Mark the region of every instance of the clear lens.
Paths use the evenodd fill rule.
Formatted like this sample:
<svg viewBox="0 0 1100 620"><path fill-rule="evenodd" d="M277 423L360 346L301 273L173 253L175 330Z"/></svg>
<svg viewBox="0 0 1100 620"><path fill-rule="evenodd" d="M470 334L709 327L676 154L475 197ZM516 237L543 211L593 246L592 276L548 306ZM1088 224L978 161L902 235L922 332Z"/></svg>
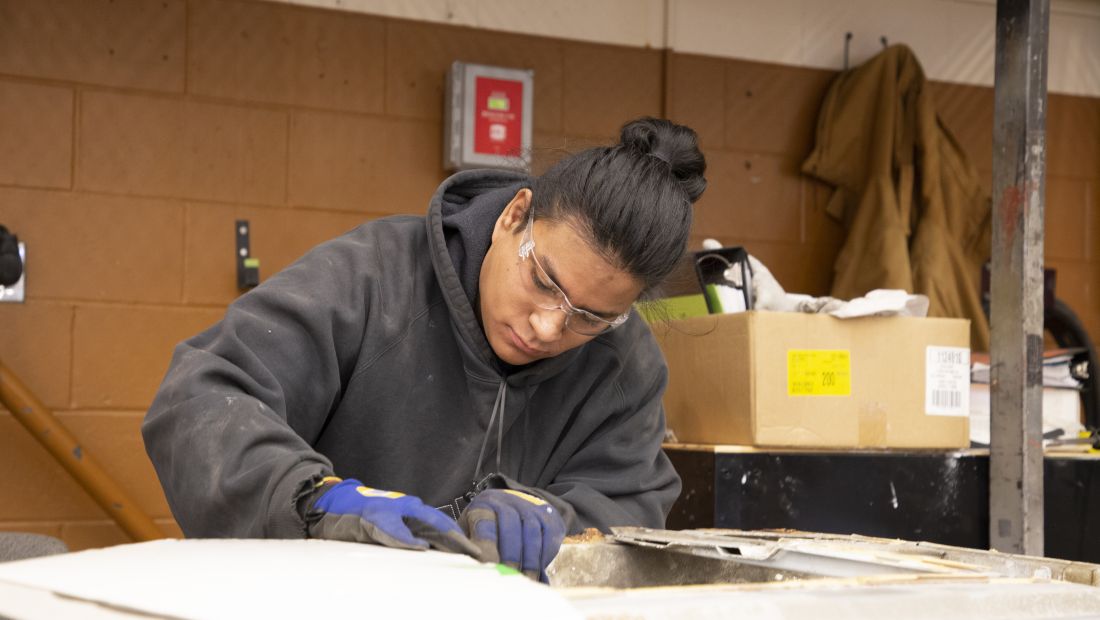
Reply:
<svg viewBox="0 0 1100 620"><path fill-rule="evenodd" d="M586 311L574 308L554 281L545 273L534 252L534 243L532 229L533 220L529 220L520 249L520 258L524 260L530 258L531 271L527 280L527 287L537 307L547 310L559 310L566 314L565 327L581 335L594 336L620 324L624 317L609 322Z"/></svg>
<svg viewBox="0 0 1100 620"><path fill-rule="evenodd" d="M543 309L555 309L563 307L565 302L564 294L542 269L535 258L530 261L531 269L529 276L528 287L537 306Z"/></svg>
<svg viewBox="0 0 1100 620"><path fill-rule="evenodd" d="M588 316L582 312L567 314L566 325L567 328L581 335L597 335L604 332L611 327L610 323Z"/></svg>
<svg viewBox="0 0 1100 620"><path fill-rule="evenodd" d="M572 308L561 290L549 277L538 262L537 258L531 253L532 263L531 283L532 295L537 306L546 310L560 310L566 314L565 326L576 333L584 335L596 335L606 330L611 324L582 310Z"/></svg>

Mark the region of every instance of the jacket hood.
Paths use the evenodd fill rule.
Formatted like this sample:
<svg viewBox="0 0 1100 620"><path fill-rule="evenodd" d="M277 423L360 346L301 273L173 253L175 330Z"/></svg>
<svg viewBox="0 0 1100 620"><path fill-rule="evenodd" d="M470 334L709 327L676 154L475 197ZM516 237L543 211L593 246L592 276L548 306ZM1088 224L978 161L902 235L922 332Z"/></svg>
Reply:
<svg viewBox="0 0 1100 620"><path fill-rule="evenodd" d="M507 367L492 351L474 308L477 301L481 266L490 246L493 227L506 206L520 189L531 186L531 178L525 174L506 170L479 169L460 172L444 180L430 201L426 222L431 259L441 289L452 316L456 334L462 346L467 371L482 379L496 381L504 376L512 386L533 385L557 374L576 358L583 346L551 358L520 367Z"/></svg>

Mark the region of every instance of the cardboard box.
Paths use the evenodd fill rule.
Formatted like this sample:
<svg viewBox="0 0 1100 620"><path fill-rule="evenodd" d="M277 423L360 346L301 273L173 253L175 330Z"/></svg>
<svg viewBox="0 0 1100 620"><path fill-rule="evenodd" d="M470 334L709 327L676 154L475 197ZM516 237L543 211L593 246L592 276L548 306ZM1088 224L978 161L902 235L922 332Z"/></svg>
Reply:
<svg viewBox="0 0 1100 620"><path fill-rule="evenodd" d="M680 442L778 447L861 448L961 448L969 446L969 321L962 319L890 317L839 319L825 315L755 311L693 318L652 327L668 363L671 375L664 399L668 423Z"/></svg>

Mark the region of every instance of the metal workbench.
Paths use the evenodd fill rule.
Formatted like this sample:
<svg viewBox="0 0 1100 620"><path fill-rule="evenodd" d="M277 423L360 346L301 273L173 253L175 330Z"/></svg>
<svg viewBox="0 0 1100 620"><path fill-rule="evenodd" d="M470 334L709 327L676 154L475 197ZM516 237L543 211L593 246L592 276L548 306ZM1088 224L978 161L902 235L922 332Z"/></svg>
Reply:
<svg viewBox="0 0 1100 620"><path fill-rule="evenodd" d="M719 527L748 530L777 528L919 540L978 549L989 549L989 450L935 451L870 451L768 450L731 446L666 445L666 451L683 480L684 488L668 519L668 529ZM1044 465L1045 550L1048 557L1100 563L1100 525L1094 516L1100 508L1100 458L1093 456L1047 455Z"/></svg>

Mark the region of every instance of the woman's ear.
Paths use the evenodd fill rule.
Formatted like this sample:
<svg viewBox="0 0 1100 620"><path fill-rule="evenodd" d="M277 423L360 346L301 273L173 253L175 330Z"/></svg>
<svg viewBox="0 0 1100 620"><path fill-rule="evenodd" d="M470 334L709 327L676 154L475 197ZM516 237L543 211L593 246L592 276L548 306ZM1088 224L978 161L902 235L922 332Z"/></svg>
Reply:
<svg viewBox="0 0 1100 620"><path fill-rule="evenodd" d="M525 224L531 207L532 191L528 188L521 188L505 208L499 217L494 227L493 240L495 241L498 234L513 233L520 231Z"/></svg>

